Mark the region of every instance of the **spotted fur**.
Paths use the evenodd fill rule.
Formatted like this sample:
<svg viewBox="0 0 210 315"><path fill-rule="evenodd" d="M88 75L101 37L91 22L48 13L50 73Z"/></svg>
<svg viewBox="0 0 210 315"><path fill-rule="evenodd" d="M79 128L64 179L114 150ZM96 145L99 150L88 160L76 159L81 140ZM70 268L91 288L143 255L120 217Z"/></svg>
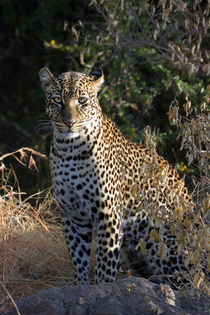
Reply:
<svg viewBox="0 0 210 315"><path fill-rule="evenodd" d="M158 254L158 242L151 237L150 233L152 229L159 230L149 216L148 206L154 205L158 214L166 217L176 209L176 197L191 208L191 200L183 182L173 168L162 158L145 147L133 143L125 138L114 123L108 117L104 115L98 102L97 93L103 81L103 75L100 69L89 75L73 72L64 73L54 77L47 68L41 68L40 73L40 78L46 97L46 111L53 125L53 137L51 146L50 159L54 195L61 211L65 234L71 258L77 277L77 283L89 284L89 269L93 227L96 227L97 241L95 268L95 283L115 281L121 247L130 259L140 252L141 246L138 246L139 239L143 239L146 245L146 253L141 253L146 264L144 270L149 270L153 274L174 274L175 270L180 271L184 269L183 260L181 256L177 254L177 243L176 236L171 233L167 224L163 230L163 236L167 247L166 256L163 260Z"/></svg>

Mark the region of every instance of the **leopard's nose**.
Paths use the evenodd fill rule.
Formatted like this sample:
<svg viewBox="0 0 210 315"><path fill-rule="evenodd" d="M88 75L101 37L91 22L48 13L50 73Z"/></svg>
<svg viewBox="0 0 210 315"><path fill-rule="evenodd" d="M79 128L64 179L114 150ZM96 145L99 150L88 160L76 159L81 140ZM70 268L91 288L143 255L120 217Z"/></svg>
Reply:
<svg viewBox="0 0 210 315"><path fill-rule="evenodd" d="M70 121L64 120L62 121L65 123L67 127L71 127L75 124L77 120Z"/></svg>

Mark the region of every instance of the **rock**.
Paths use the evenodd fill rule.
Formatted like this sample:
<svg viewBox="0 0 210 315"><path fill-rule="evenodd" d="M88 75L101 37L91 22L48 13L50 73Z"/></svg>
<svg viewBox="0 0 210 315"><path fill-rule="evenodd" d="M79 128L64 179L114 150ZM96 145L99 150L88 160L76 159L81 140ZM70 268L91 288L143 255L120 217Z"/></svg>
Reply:
<svg viewBox="0 0 210 315"><path fill-rule="evenodd" d="M206 300L201 301L195 298L182 296L177 292L173 290L167 285L163 284L159 285L142 278L126 278L114 283L107 283L96 285L82 285L73 287L53 288L42 291L35 295L24 298L17 303L17 306L21 315L33 315L37 314L48 315L116 315L131 315L168 314L182 315L191 314L203 314L207 311L209 306ZM17 315L16 309L14 309L2 315Z"/></svg>

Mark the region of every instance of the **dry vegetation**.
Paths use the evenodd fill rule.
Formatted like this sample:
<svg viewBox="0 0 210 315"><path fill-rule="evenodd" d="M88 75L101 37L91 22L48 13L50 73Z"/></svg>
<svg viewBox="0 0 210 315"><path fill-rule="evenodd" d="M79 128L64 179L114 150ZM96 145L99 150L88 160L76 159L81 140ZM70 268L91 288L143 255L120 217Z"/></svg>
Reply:
<svg viewBox="0 0 210 315"><path fill-rule="evenodd" d="M184 186L184 180L180 179L179 184L171 187L169 192L165 197L167 201L173 200L175 207L175 211L169 213L159 208L158 199L158 195L161 191L161 185L167 180L165 174L166 169L170 167L169 165L155 173L152 173L155 163L148 164L144 167L143 172L145 178L152 178L156 181L157 193L156 200L146 205L146 209L151 219L154 220L158 229L152 229L150 233L150 237L155 239L158 243L158 256L167 260L167 244L164 238L164 227L167 222L170 226L170 234L177 235L178 247L177 252L185 257L185 267L189 268L189 272L177 275L179 281L184 277L187 281L187 285L176 287L179 289L184 289L191 290L192 295L197 290L210 294L208 274L210 270L210 257L208 256L210 231L208 227L209 219L210 200L208 192L209 184L209 178L206 172L208 168L207 161L207 157L208 151L201 151L195 144L195 138L199 144L199 138L207 139L203 133L197 133L197 129L191 126L190 131L192 136L186 138L186 131L187 127L181 124L181 114L180 116L180 125L183 127L179 130L182 137L182 147L184 142L191 148L187 153L188 158L192 151L192 142L197 150L193 149L197 154L190 156L190 164L199 153L200 160L202 157L202 167L203 175L196 183L192 197L193 202L182 200L182 190ZM154 163L156 158L156 135L152 134L151 130L148 126L145 130L145 142L147 147L151 149ZM138 247L143 253L147 254L146 249L146 244L144 240L140 239ZM171 108L170 118L177 117L178 107L177 103L177 111ZM197 121L208 121L204 119L204 112L201 116L196 116ZM135 192L137 197L142 195L136 188ZM146 204L141 204L141 208L145 208ZM204 122L203 130L207 127ZM200 124L196 124L200 129Z"/></svg>
<svg viewBox="0 0 210 315"><path fill-rule="evenodd" d="M21 193L15 193L12 188L2 187L5 193L0 200L0 251L1 255L0 266L1 281L15 301L44 289L55 286L62 286L67 283L71 283L72 268L63 235L62 228L59 222L59 217L50 191L44 192L45 198L43 199L40 193L24 201L23 202ZM0 296L0 311L5 311L12 303L7 293L1 283ZM30 204L35 200L36 206Z"/></svg>

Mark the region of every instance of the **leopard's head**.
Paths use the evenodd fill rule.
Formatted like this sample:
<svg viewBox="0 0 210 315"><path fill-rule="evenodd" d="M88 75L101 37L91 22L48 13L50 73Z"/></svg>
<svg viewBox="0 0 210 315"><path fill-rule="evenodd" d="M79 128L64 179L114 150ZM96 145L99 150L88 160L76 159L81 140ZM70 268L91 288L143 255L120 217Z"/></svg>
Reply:
<svg viewBox="0 0 210 315"><path fill-rule="evenodd" d="M90 75L71 71L55 76L50 72L48 68L44 67L39 71L39 75L46 98L46 112L48 116L60 132L78 132L90 123L96 119L100 107L98 102L97 93L104 80L103 71L100 69L93 70Z"/></svg>

